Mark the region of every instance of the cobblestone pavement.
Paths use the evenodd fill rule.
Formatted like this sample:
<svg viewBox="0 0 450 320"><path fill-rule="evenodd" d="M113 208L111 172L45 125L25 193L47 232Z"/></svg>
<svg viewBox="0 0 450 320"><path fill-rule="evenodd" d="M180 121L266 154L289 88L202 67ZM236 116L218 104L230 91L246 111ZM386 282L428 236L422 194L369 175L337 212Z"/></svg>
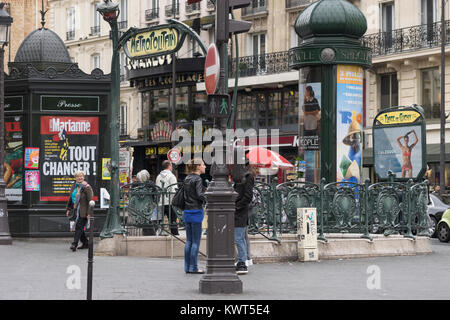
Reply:
<svg viewBox="0 0 450 320"><path fill-rule="evenodd" d="M94 257L93 299L102 300L214 300L218 299L235 300L279 300L342 299L346 300L371 299L450 299L450 277L444 276L448 274L450 263L450 243L444 244L432 238L432 254L413 256L384 257L344 260L328 260L306 263L299 262L287 263L257 264L249 267L249 274L240 276L243 283L243 293L231 295L207 295L199 293L199 281L203 275L184 274L182 259L165 259L134 257ZM14 239L13 244L9 246L0 246L0 300L33 300L38 299L79 300L86 299L87 267L87 250L69 251L70 239ZM204 260L199 263L204 267Z"/></svg>

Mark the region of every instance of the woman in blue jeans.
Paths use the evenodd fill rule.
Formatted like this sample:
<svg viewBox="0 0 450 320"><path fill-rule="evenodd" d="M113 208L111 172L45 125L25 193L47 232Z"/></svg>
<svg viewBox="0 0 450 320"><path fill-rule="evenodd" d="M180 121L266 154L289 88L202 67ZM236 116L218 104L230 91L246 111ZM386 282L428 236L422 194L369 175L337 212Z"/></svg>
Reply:
<svg viewBox="0 0 450 320"><path fill-rule="evenodd" d="M184 181L184 197L185 201L184 218L186 229L186 239L184 260L185 262L185 272L189 273L201 274L205 272L198 268L197 261L202 231L203 209L203 204L205 201L204 189L200 175L205 173L206 167L202 159L197 158L189 161L186 166L188 175Z"/></svg>

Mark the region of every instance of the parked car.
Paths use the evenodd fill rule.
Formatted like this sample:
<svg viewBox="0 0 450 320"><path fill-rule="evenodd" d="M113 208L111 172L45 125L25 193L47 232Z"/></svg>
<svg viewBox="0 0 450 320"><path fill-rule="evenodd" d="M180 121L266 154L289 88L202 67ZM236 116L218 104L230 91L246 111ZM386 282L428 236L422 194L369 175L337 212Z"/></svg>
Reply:
<svg viewBox="0 0 450 320"><path fill-rule="evenodd" d="M427 212L432 221L434 232L432 236L432 237L436 237L437 235L437 227L438 223L441 219L444 213L447 209L450 209L450 206L446 204L436 195L432 193L429 194L430 202L428 205Z"/></svg>
<svg viewBox="0 0 450 320"><path fill-rule="evenodd" d="M447 209L444 213L441 219L437 225L437 235L438 239L442 242L448 242L450 239L450 209Z"/></svg>

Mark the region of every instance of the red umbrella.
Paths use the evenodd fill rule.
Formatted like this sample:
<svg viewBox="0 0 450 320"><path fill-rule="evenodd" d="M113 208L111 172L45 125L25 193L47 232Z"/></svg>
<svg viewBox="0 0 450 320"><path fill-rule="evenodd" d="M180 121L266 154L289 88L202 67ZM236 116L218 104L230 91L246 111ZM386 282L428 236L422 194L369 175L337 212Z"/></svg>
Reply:
<svg viewBox="0 0 450 320"><path fill-rule="evenodd" d="M287 169L291 169L296 168L290 162L278 153L268 149L261 147L249 147L249 151L246 155L252 165L262 168L272 168Z"/></svg>

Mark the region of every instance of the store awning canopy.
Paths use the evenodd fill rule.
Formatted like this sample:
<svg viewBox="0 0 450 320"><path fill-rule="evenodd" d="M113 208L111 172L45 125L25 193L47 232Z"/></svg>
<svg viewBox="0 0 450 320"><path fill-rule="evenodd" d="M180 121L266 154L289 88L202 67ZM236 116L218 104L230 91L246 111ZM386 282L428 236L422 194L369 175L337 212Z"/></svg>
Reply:
<svg viewBox="0 0 450 320"><path fill-rule="evenodd" d="M427 144L427 163L438 162L440 161L440 150L441 145L439 144ZM363 166L372 166L374 165L373 156L373 148L367 148L363 150ZM445 158L447 162L450 160L450 143L446 143L445 146Z"/></svg>

